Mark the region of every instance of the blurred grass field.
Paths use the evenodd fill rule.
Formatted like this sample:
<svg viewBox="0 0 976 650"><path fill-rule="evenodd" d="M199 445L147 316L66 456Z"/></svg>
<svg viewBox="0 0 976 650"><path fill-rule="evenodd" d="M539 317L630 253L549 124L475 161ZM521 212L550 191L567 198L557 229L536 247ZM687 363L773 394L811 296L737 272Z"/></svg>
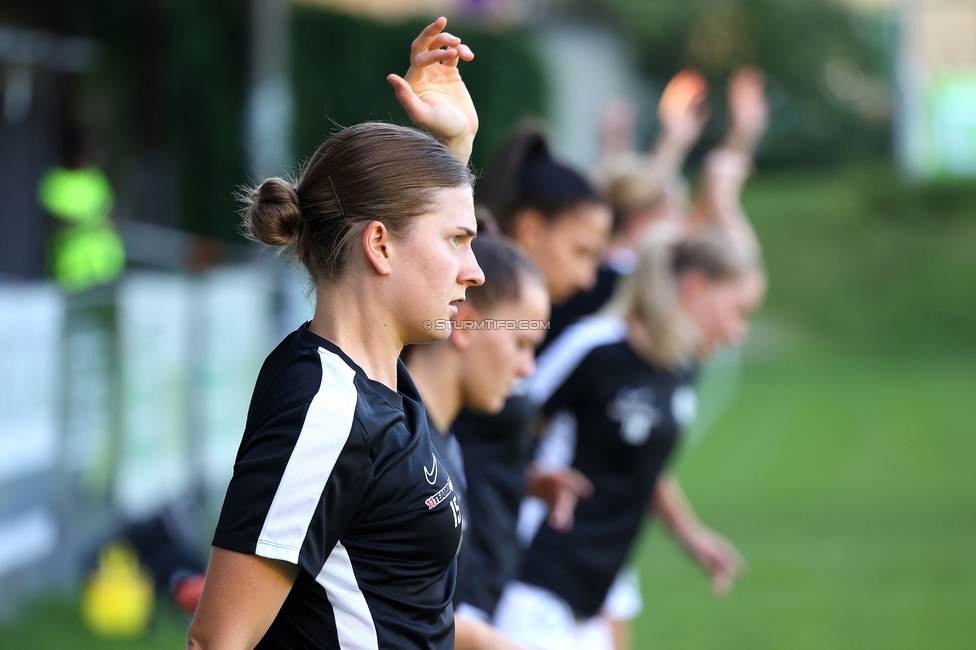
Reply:
<svg viewBox="0 0 976 650"><path fill-rule="evenodd" d="M735 542L752 567L727 599L712 599L704 575L653 525L638 550L646 608L635 624L635 648L770 648L972 648L976 637L976 222L976 191L969 185L913 190L888 169L869 167L818 173L762 174L751 183L745 203L763 241L771 279L770 296L746 353L739 393L702 439L684 451L675 469L703 519ZM0 626L0 648L38 649L69 648L174 648L182 646L187 619L164 607L147 638L127 643L94 639L79 623L77 601L62 595L33 605L16 621Z"/></svg>
<svg viewBox="0 0 976 650"><path fill-rule="evenodd" d="M972 648L976 634L976 498L973 475L976 459L976 363L929 364L853 359L810 346L776 360L746 365L740 394L710 433L678 462L677 473L704 521L731 538L750 564L750 570L726 599L712 598L705 577L659 529L652 527L638 553L646 608L635 626L636 648L861 649Z"/></svg>
<svg viewBox="0 0 976 650"><path fill-rule="evenodd" d="M744 201L763 241L771 280L769 299L749 345L738 395L705 435L680 458L675 469L704 521L731 537L750 564L750 570L726 599L713 599L704 576L659 528L650 527L638 551L646 609L635 625L635 648L794 648L972 648L976 642L976 235L976 189L971 183L915 188L884 167L863 167L820 173L788 173L756 178Z"/></svg>

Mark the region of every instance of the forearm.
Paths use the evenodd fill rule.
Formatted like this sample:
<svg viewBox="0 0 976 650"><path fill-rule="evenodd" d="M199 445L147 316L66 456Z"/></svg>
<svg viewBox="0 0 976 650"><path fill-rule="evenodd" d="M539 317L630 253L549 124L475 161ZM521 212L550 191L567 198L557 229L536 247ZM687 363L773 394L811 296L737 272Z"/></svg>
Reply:
<svg viewBox="0 0 976 650"><path fill-rule="evenodd" d="M249 650L257 645L275 619L297 576L298 567L281 561L214 548L199 606L188 633L187 650Z"/></svg>
<svg viewBox="0 0 976 650"><path fill-rule="evenodd" d="M746 259L759 260L760 246L754 230L741 204L741 191L751 171L752 159L749 155L727 149L714 149L708 155L703 164L701 189L692 213L691 225L693 233L700 233L715 229L720 230Z"/></svg>
<svg viewBox="0 0 976 650"><path fill-rule="evenodd" d="M665 183L680 183L681 173L690 150L694 146L694 142L689 143L684 141L665 130L660 136L647 155L647 163Z"/></svg>
<svg viewBox="0 0 976 650"><path fill-rule="evenodd" d="M654 506L657 513L685 548L711 576L712 590L717 595L725 593L731 588L734 579L744 565L742 558L728 540L705 527L698 518L677 482L673 477L665 475L659 479L655 489Z"/></svg>
<svg viewBox="0 0 976 650"><path fill-rule="evenodd" d="M754 134L745 132L741 130L730 128L723 137L719 148L738 152L746 155L752 158L764 132Z"/></svg>
<svg viewBox="0 0 976 650"><path fill-rule="evenodd" d="M659 477L655 488L653 500L653 510L667 528L680 540L685 544L697 532L703 528L701 523L676 479L670 475L665 474Z"/></svg>
<svg viewBox="0 0 976 650"><path fill-rule="evenodd" d="M455 616L455 650L523 650L520 646L497 630L486 623L461 616Z"/></svg>

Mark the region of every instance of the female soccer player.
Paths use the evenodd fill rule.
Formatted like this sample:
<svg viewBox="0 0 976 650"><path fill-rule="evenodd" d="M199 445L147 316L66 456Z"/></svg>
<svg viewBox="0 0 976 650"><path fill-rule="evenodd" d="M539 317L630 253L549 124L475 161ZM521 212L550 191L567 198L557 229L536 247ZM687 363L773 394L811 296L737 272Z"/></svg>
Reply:
<svg viewBox="0 0 976 650"><path fill-rule="evenodd" d="M549 300L543 278L531 261L511 243L500 237L481 235L471 244L485 276L485 284L470 289L454 320L454 330L448 341L409 348L406 364L425 403L432 440L454 483L462 508L466 513L464 469L459 447L451 431L451 425L463 407L479 413L494 414L501 410L516 380L528 376L534 370L534 350L546 331L542 326L549 315ZM507 650L519 647L484 622L457 614L455 649L460 650ZM465 544L462 540L458 574L464 575ZM461 523L463 529L470 525L470 520Z"/></svg>
<svg viewBox="0 0 976 650"><path fill-rule="evenodd" d="M663 473L682 430L693 418L695 401L692 383L696 364L722 346L739 341L746 335L748 316L761 298L761 277L728 241L710 236L675 242L652 241L643 249L636 271L622 282L609 308L611 316L592 318L571 327L541 355L528 392L547 417L572 418L572 424L562 430L562 455L594 484L593 497L578 503L572 528L566 532L543 522L528 547L519 581L508 585L494 619L501 631L532 648L613 648L612 633L598 613L637 536L645 514L653 507L712 575L715 590L727 589L741 562L731 545L697 521L676 483ZM548 439L550 459L560 454L558 440Z"/></svg>
<svg viewBox="0 0 976 650"><path fill-rule="evenodd" d="M415 40L407 79L389 78L412 118L438 138L391 124L367 123L343 129L319 147L294 185L273 177L251 191L244 224L253 238L272 246L289 246L316 285L315 317L286 338L267 359L257 381L240 450L216 530L211 561L198 611L189 631L189 648L452 648L455 557L461 532L450 474L431 466L437 461L421 399L398 357L403 345L444 339L450 331L424 327L424 323L453 317L469 288L484 281L470 245L476 232L471 175L466 166L478 119L455 66L474 55L460 40L442 31L447 20L440 18Z"/></svg>
<svg viewBox="0 0 976 650"><path fill-rule="evenodd" d="M617 280L633 271L640 242L645 236L681 237L719 231L731 242L742 256L758 261L761 255L758 240L740 202L742 187L751 170L753 154L768 125L768 106L764 94L765 79L760 72L745 66L730 79L727 96L728 118L727 130L719 146L708 153L702 166L700 187L694 205L688 204L686 187L681 172L687 154L698 139L709 115L704 103L707 93L706 81L697 73L688 69L675 76L666 87L657 110L662 133L650 153L638 156L632 149L633 124L619 107L605 123L605 156L593 174L604 189L614 216L614 233L593 290L580 293L553 310L550 329L540 352L570 324L601 309L614 291ZM638 614L642 606L636 569L628 568L611 591L604 611L614 622L617 650L629 649L629 621ZM522 507L530 511L543 504L529 502Z"/></svg>
<svg viewBox="0 0 976 650"><path fill-rule="evenodd" d="M500 413L491 415L464 410L453 427L467 459L468 503L471 514L465 573L458 585L459 613L489 621L505 584L516 577L521 553L515 534L519 505L527 490L557 503L552 515L564 525L573 508L563 505L574 501L566 495L587 493L589 485L575 470L526 478L535 437L530 428L536 410L517 388ZM493 212L502 233L510 237L529 256L542 273L553 305L565 300L575 292L590 287L594 283L596 266L610 232L611 214L584 176L553 158L543 136L534 129L521 129L510 137L476 187L477 198Z"/></svg>

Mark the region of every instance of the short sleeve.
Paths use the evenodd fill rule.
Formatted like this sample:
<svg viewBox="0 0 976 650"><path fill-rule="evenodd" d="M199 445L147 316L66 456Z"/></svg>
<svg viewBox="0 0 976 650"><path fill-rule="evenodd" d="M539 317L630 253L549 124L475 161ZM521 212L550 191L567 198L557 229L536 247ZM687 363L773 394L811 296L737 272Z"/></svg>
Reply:
<svg viewBox="0 0 976 650"><path fill-rule="evenodd" d="M246 433L221 512L213 542L214 546L297 564L314 575L319 571L339 539L362 506L371 484L369 440L355 416L357 398L353 370L325 350L319 350L322 368L321 379L310 401L263 420L258 429Z"/></svg>
<svg viewBox="0 0 976 650"><path fill-rule="evenodd" d="M559 411L566 409L573 411L577 401L578 389L580 382L582 364L579 364L565 379L547 398L541 407L541 413L545 418L549 418Z"/></svg>

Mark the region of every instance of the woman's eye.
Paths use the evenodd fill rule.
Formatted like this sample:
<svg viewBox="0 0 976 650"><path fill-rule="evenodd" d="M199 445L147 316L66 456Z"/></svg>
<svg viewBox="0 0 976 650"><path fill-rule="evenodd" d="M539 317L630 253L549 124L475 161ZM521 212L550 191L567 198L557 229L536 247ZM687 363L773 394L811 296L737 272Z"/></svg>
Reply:
<svg viewBox="0 0 976 650"><path fill-rule="evenodd" d="M451 238L452 243L457 244L458 242L458 236L456 235Z"/></svg>

